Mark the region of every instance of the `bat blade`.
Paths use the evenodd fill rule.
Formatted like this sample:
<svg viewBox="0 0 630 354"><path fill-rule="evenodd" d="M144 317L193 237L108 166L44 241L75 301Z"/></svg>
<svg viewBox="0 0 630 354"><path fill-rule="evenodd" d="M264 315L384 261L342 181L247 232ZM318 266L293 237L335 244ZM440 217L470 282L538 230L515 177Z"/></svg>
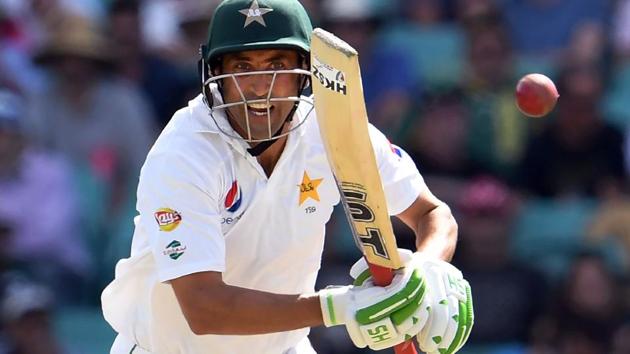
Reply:
<svg viewBox="0 0 630 354"><path fill-rule="evenodd" d="M311 66L315 109L321 136L326 151L327 157L341 194L341 200L355 240L369 265L375 284L381 286L387 286L392 281L392 270L400 268L401 264L383 190L373 147L369 137L367 113L364 100L358 53L349 45L329 32L318 28L313 31L311 38ZM415 347L408 341L395 347L396 354L416 354Z"/></svg>
<svg viewBox="0 0 630 354"><path fill-rule="evenodd" d="M311 59L314 101L317 118L329 162L342 196L342 201L356 241L369 263L392 269L398 269L401 265L376 162L374 151L369 137L367 114L364 101L359 62L357 52L349 45L328 32L315 28L312 38L312 52Z"/></svg>

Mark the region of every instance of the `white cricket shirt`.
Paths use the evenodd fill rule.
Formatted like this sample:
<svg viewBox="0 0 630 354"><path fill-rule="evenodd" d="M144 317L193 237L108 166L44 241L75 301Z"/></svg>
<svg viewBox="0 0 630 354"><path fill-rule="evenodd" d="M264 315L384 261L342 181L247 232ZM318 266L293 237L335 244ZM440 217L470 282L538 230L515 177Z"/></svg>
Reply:
<svg viewBox="0 0 630 354"><path fill-rule="evenodd" d="M246 153L246 143L220 133L200 95L175 114L152 148L141 171L137 195L137 215L130 258L121 260L116 267L115 278L102 293L102 304L105 318L115 330L152 353L163 354L183 353L188 354L280 354L290 349L307 336L309 329L250 336L195 335L189 328L168 281L188 274L205 271L222 272L226 284L281 294L294 294L313 292L324 243L325 225L339 199L338 191L329 167L320 138L316 119L308 104L301 103L296 115L311 114L305 123L290 134L284 151L271 176L267 177L255 158ZM426 186L411 159L399 149L392 146L376 128L370 126L370 133L375 149L390 214L398 214L406 209ZM215 118L224 129L232 130L223 114L214 111Z"/></svg>

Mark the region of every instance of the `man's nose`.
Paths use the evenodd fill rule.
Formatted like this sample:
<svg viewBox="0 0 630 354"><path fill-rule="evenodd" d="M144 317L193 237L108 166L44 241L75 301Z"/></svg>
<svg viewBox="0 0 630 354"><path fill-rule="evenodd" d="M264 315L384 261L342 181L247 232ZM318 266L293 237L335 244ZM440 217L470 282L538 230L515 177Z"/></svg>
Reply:
<svg viewBox="0 0 630 354"><path fill-rule="evenodd" d="M257 74L252 76L248 83L248 90L251 95L257 98L262 98L266 97L269 93L273 79L273 74Z"/></svg>

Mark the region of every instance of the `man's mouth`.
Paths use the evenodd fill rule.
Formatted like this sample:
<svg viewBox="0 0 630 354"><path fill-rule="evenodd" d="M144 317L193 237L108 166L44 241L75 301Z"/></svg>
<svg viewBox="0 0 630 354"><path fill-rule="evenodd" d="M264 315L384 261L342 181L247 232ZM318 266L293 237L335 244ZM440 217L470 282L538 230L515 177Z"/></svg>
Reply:
<svg viewBox="0 0 630 354"><path fill-rule="evenodd" d="M267 116L268 112L271 113L271 112L274 108L274 106L266 103L250 103L248 104L247 105L248 113L255 116Z"/></svg>

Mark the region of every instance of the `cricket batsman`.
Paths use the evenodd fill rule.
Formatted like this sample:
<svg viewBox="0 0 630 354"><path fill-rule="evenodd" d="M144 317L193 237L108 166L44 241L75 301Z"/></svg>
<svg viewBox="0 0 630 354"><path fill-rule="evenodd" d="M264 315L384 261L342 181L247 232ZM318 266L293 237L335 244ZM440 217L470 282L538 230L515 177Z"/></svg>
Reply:
<svg viewBox="0 0 630 354"><path fill-rule="evenodd" d="M130 257L117 263L114 279L101 294L104 317L118 334L110 353L115 354L300 354L315 353L307 337L310 326L344 326L355 346L381 350L414 338L425 353L455 353L465 344L474 321L470 288L460 271L448 263L454 253L458 227L448 207L431 193L407 153L391 145L382 133L370 125L370 138L375 151L389 214L396 216L415 231L417 250L399 250L403 264L388 287L374 286L364 259L357 261L348 272L356 281L351 285L314 289L323 251L325 226L340 196L323 147L309 91L310 80L309 57L312 26L305 10L297 0L225 0L217 7L201 55L202 93L174 115L151 149L141 171L137 193L137 211Z"/></svg>

